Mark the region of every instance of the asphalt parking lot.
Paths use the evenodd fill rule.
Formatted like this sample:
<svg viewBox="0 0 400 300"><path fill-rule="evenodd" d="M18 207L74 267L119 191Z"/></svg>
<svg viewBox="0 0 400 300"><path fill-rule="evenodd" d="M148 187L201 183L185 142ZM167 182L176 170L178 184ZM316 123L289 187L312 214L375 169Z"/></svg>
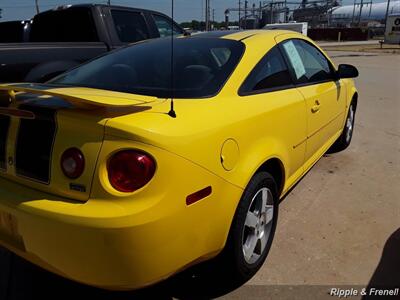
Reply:
<svg viewBox="0 0 400 300"><path fill-rule="evenodd" d="M400 287L400 178L400 55L333 51L329 53L336 63L351 63L359 69L361 75L356 80L359 93L355 132L351 146L342 153L325 155L282 201L277 230L272 248L265 264L255 277L244 286L232 292L224 291L226 299L306 299L317 299L316 292L325 295L332 286L362 286L387 284ZM126 299L147 298L155 293L161 298L195 298L200 292L207 298L222 294L211 291L209 286L203 285L198 290L190 288L176 279L139 293L114 293L104 292L67 281L24 262L4 250L0 250L0 299L32 299L46 295L58 300L67 294L69 299L92 292L93 299ZM213 283L218 286L223 284L223 277Z"/></svg>

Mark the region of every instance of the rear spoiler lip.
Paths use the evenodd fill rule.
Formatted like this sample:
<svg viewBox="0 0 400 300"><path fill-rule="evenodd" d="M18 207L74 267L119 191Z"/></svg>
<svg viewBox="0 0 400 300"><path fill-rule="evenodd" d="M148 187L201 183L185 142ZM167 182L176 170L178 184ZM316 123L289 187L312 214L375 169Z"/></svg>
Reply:
<svg viewBox="0 0 400 300"><path fill-rule="evenodd" d="M124 93L110 91L84 87L65 86L44 84L30 83L13 83L11 84L0 84L0 91L7 91L12 101L15 101L15 97L16 93L21 92L43 95L53 96L61 98L73 105L79 107L109 107L118 108L134 106L146 104L160 100L155 97L138 95L136 100L136 95L132 94L128 94L124 97ZM89 91L96 91L96 93L89 93ZM104 91L104 95L101 95L101 91Z"/></svg>
<svg viewBox="0 0 400 300"><path fill-rule="evenodd" d="M0 115L3 115L11 117L16 117L22 119L35 119L36 117L36 116L33 112L25 110L10 108L6 108L0 107Z"/></svg>

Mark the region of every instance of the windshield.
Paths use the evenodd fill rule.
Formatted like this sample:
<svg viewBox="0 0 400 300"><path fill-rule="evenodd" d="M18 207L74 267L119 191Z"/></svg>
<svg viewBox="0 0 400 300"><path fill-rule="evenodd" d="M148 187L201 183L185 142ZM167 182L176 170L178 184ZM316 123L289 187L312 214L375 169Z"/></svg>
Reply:
<svg viewBox="0 0 400 300"><path fill-rule="evenodd" d="M151 41L147 41L124 48L89 62L57 77L48 83L55 84L80 86L146 95L162 98L168 98L172 96L176 98L200 98L213 96L218 93L238 63L244 51L244 45L240 42L226 39L208 38L182 38L174 39L173 51L174 55L173 72L171 77L171 39L166 38Z"/></svg>

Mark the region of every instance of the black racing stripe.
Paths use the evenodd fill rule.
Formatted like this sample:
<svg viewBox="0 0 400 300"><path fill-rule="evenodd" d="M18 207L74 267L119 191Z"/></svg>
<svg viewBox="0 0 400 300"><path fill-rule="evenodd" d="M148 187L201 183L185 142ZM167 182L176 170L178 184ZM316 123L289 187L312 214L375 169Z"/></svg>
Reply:
<svg viewBox="0 0 400 300"><path fill-rule="evenodd" d="M18 108L33 112L35 115L35 119L21 119L20 122L16 144L15 163L16 171L17 175L44 183L49 184L50 180L50 171L52 151L54 141L56 133L56 110L43 107L28 105L22 105Z"/></svg>
<svg viewBox="0 0 400 300"><path fill-rule="evenodd" d="M253 34L249 34L248 36L244 37L238 41L242 41L255 35L257 34L255 33Z"/></svg>

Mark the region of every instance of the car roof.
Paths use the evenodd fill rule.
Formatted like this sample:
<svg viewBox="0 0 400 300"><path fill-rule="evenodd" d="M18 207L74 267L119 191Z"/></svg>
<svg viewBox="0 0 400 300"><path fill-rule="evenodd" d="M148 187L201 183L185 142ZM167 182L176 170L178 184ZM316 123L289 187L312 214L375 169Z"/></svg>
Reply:
<svg viewBox="0 0 400 300"><path fill-rule="evenodd" d="M191 38L221 38L239 41L243 41L250 38L261 38L263 39L268 38L272 39L279 35L286 34L296 34L300 37L302 36L301 34L293 31L286 30L264 29L257 29L255 30L237 30L213 31L196 34L191 36Z"/></svg>

